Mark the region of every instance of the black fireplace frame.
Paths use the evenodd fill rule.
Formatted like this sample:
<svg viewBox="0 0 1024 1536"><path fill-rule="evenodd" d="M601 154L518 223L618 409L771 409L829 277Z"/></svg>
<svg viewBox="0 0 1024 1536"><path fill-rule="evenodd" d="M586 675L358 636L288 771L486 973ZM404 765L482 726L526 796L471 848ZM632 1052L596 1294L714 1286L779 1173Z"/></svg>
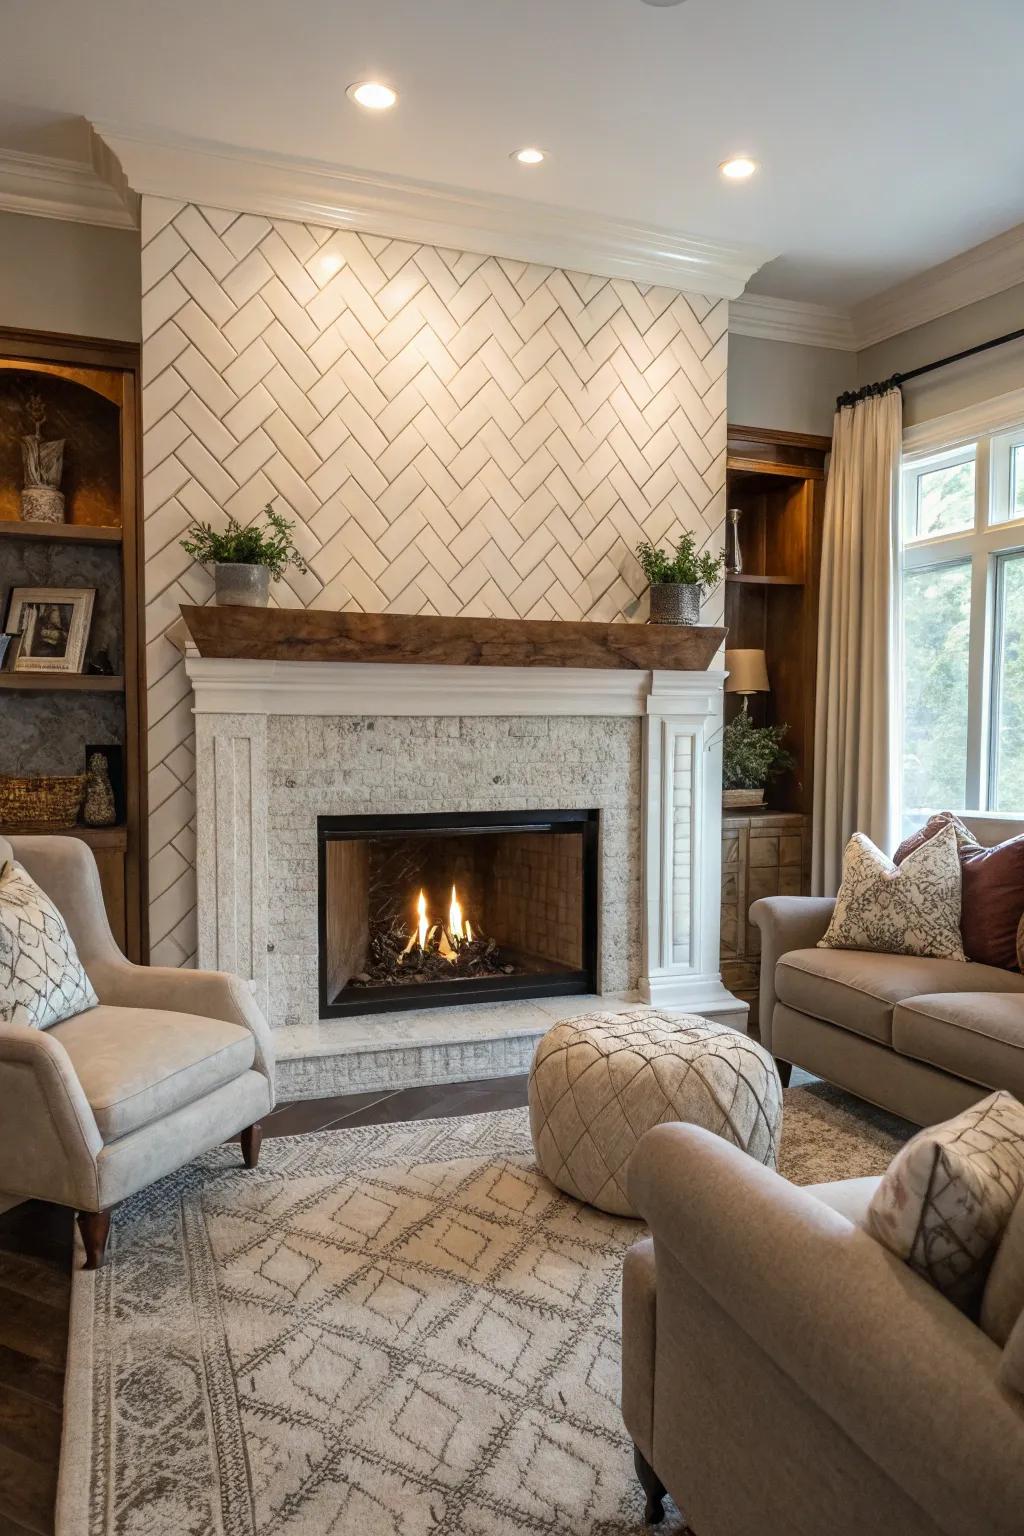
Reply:
<svg viewBox="0 0 1024 1536"><path fill-rule="evenodd" d="M599 884L599 843L600 813L599 809L563 810L413 813L318 816L317 823L318 911L318 985L320 1018L331 1018L538 997L587 994L597 991ZM475 978L450 983L400 984L352 990L343 1003L337 1000L348 988L332 997L327 972L327 846L337 839L402 837L414 833L418 836L442 836L450 832L552 831L579 828L582 841L582 968L562 973Z"/></svg>

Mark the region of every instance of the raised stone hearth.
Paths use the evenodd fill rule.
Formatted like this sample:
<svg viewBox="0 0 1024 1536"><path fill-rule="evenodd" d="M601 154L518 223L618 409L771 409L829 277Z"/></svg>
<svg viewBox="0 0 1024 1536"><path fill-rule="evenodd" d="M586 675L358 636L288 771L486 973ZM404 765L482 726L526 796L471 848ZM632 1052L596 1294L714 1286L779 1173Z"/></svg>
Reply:
<svg viewBox="0 0 1024 1536"><path fill-rule="evenodd" d="M566 629L629 630L611 639L605 664L569 665L543 660L517 665L237 658L191 652L187 664L196 697L199 964L239 972L252 980L278 1038L282 1093L294 1096L498 1075L526 1069L536 1039L556 1016L639 1000L707 1015L744 1027L746 1009L722 985L718 968L722 671L644 668L642 646L664 655L676 636L653 633L656 627L592 625ZM596 995L533 997L514 1002L419 1009L324 1019L326 913L323 886L323 824L451 813L546 813L586 811L597 822ZM534 624L503 625L512 654L529 655ZM192 626L204 649L224 648L209 636L238 619L221 616ZM389 616L364 616L375 647L389 642ZM280 630L291 615L260 615Z"/></svg>

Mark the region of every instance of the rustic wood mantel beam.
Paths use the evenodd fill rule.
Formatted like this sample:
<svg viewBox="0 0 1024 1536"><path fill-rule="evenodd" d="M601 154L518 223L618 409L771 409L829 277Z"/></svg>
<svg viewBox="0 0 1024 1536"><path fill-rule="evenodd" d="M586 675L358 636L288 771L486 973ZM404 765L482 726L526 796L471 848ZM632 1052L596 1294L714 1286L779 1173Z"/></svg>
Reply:
<svg viewBox="0 0 1024 1536"><path fill-rule="evenodd" d="M309 610L182 606L182 617L202 658L484 666L697 671L706 670L727 635L722 627L516 620L496 618L421 616Z"/></svg>

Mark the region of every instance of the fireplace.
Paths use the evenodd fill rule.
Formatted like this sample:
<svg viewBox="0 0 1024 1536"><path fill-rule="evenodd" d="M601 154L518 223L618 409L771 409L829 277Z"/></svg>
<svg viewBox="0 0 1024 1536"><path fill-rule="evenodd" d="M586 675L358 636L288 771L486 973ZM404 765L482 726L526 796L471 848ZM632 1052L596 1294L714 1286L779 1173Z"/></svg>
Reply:
<svg viewBox="0 0 1024 1536"><path fill-rule="evenodd" d="M321 1017L542 996L592 993L597 987L598 810L537 811L327 816L318 817L319 975Z"/></svg>

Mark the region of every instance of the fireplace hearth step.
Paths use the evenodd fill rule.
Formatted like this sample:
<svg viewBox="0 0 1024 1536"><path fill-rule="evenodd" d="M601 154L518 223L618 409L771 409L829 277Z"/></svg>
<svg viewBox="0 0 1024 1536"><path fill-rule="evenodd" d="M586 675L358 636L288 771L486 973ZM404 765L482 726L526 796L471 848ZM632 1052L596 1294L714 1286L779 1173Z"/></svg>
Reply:
<svg viewBox="0 0 1024 1536"><path fill-rule="evenodd" d="M378 1089L410 1087L511 1075L527 1071L538 1039L556 1022L592 1012L639 1006L634 993L522 999L510 1002L360 1015L321 1020L318 1024L281 1027L274 1035L277 1057L277 1095L282 1101Z"/></svg>

